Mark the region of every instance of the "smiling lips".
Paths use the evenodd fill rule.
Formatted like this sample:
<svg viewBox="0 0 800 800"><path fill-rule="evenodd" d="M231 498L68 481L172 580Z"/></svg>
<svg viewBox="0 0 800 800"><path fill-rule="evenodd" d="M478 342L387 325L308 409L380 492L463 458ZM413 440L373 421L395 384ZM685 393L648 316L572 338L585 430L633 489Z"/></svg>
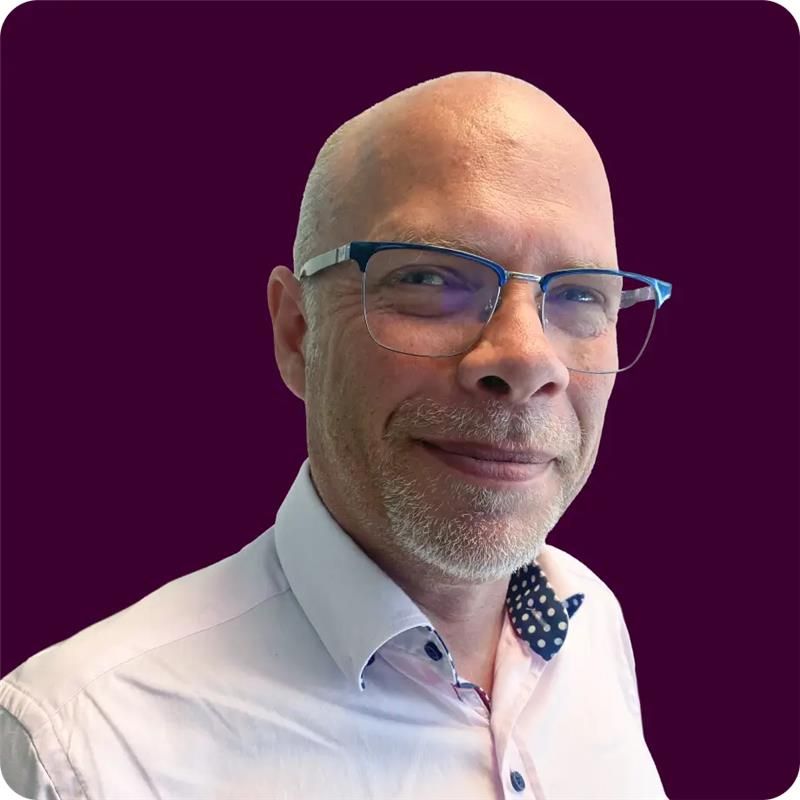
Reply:
<svg viewBox="0 0 800 800"><path fill-rule="evenodd" d="M555 455L544 451L518 448L514 449L501 448L474 442L447 440L421 440L425 444L449 453L468 457L479 460L500 463L542 464L554 459Z"/></svg>
<svg viewBox="0 0 800 800"><path fill-rule="evenodd" d="M492 487L508 490L515 485L520 488L529 487L532 482L549 473L552 460L550 455L541 451L523 450L506 450L475 443L444 441L434 443L429 441L420 440L419 444L432 456L442 464L464 476L483 482Z"/></svg>

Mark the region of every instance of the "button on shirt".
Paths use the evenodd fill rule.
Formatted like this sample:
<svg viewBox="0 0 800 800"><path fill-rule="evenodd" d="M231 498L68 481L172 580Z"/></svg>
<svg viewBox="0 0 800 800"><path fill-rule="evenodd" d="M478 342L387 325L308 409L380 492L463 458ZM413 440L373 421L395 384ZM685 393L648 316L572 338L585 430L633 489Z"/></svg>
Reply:
<svg viewBox="0 0 800 800"><path fill-rule="evenodd" d="M0 681L0 765L7 782L21 794L41 800L264 799L450 798L484 800L491 798L638 800L666 797L643 733L631 644L618 601L597 575L564 551L546 544L537 560L510 577L491 698L481 688L461 678L445 642L422 611L339 527L315 491L306 459L277 514L276 524L232 556L167 584L126 609L33 656Z"/></svg>

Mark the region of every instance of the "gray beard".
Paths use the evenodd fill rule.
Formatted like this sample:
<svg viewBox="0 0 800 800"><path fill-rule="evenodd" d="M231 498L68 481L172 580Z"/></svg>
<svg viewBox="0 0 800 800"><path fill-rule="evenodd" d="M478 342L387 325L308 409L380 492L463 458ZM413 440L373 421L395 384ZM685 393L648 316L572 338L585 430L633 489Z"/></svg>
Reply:
<svg viewBox="0 0 800 800"><path fill-rule="evenodd" d="M441 574L457 580L478 583L491 582L511 575L514 571L538 558L547 536L563 514L571 499L562 482L556 495L542 493L541 503L536 504L536 498L522 497L521 493L493 489L464 480L454 479L443 472L430 481L402 474L394 460L383 459L377 466L379 494L388 520L388 528L381 537L386 545L396 552L401 552ZM537 505L533 514L524 511L532 502Z"/></svg>

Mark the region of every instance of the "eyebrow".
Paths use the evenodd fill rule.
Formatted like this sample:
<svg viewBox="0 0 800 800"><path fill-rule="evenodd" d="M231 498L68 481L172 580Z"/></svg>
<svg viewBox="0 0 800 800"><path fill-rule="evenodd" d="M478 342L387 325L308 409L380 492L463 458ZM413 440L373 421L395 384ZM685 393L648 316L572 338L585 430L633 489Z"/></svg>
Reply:
<svg viewBox="0 0 800 800"><path fill-rule="evenodd" d="M397 231L392 241L413 244L426 244L455 250L459 250L483 257L496 263L500 263L489 253L489 249L479 239L463 237L448 237L440 234L432 229L403 228ZM556 271L576 268L611 269L617 268L591 260L573 259L559 260L559 267L548 271Z"/></svg>

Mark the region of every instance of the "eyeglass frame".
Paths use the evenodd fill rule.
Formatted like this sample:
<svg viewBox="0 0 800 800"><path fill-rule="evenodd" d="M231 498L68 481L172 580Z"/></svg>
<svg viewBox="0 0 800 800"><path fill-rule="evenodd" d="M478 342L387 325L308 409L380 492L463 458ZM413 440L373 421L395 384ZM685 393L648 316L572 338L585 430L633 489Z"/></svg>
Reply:
<svg viewBox="0 0 800 800"><path fill-rule="evenodd" d="M559 270L539 275L508 270L495 261L470 252L427 244L377 241L352 241L308 259L298 270L297 277L303 279L314 275L327 268L352 260L358 264L360 272L365 276L369 259L377 252L395 249L410 249L435 252L447 255L462 257L492 269L498 277L498 289L491 310L477 339L459 353L441 356L417 356L429 358L448 358L465 353L480 339L499 305L502 290L512 277L538 284L543 297L546 296L547 284L557 277L576 274L610 275L635 278L646 283L647 287L622 292L629 302L622 302L619 308L627 308L639 302L655 299L656 305L647 338L639 354L632 364L620 370L596 372L567 368L572 371L590 374L608 374L626 371L636 364L647 346L654 326L657 312L670 297L672 292L672 284L663 280L633 272L589 267L581 267ZM366 317L365 282L362 278L362 308L367 328L376 344L393 352L404 352L385 346L373 338ZM541 306L537 310L544 331L545 329Z"/></svg>

